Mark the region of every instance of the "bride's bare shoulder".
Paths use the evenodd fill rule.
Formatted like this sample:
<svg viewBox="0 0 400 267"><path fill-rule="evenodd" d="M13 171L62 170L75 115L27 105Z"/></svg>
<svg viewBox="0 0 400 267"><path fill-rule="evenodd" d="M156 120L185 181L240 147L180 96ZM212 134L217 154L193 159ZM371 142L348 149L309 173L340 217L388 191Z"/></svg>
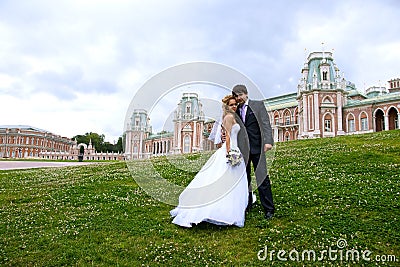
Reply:
<svg viewBox="0 0 400 267"><path fill-rule="evenodd" d="M231 121L235 119L235 117L233 113L228 113L224 116L224 120L227 120Z"/></svg>

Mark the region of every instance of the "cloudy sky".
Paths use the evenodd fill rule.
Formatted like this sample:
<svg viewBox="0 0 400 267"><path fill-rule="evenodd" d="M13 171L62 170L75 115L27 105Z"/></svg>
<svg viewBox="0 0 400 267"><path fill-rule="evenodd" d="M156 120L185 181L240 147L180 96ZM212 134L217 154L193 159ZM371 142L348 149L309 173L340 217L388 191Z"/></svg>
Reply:
<svg viewBox="0 0 400 267"><path fill-rule="evenodd" d="M386 86L386 81L400 76L400 25L398 18L400 11L400 0L379 0L293 1L179 0L150 0L144 1L130 0L42 0L0 0L0 125L24 124L44 129L63 136L70 137L92 131L105 135L107 141L113 142L122 134L126 112L137 90L153 76L172 66L195 61L215 62L235 68L250 78L261 90L266 97L295 92L305 58L311 51L333 51L335 62L347 79L355 83L360 92L371 86ZM173 97L163 102L178 102Z"/></svg>

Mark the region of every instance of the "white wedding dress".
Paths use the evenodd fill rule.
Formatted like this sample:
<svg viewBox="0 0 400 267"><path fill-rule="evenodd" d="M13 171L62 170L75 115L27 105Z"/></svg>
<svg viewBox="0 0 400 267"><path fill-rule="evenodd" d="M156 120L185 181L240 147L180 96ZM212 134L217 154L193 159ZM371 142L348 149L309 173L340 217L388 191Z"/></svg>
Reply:
<svg viewBox="0 0 400 267"><path fill-rule="evenodd" d="M172 222L183 227L192 227L192 224L197 224L203 221L219 225L235 225L240 227L244 227L245 215L245 210L247 206L248 198L248 188L245 163L242 161L239 165L232 167L227 163L226 152L226 144L224 143L209 159L190 183L179 196L179 203L177 207L170 211L171 216L175 217ZM231 131L230 138L231 149L238 149L237 142L237 136L240 129L239 124L234 124Z"/></svg>

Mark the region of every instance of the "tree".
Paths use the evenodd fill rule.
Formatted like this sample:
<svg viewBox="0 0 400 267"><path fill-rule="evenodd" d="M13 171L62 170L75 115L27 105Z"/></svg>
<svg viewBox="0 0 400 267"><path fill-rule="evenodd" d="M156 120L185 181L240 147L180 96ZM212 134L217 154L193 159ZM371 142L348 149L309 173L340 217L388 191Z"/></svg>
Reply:
<svg viewBox="0 0 400 267"><path fill-rule="evenodd" d="M116 152L114 153L122 152L122 137L119 137L117 144L113 144L104 141L105 137L104 133L100 135L96 133L90 132L88 133L83 134L85 135L77 135L72 138L73 140L76 139L78 144L80 143L84 143L88 145L91 142L97 152Z"/></svg>

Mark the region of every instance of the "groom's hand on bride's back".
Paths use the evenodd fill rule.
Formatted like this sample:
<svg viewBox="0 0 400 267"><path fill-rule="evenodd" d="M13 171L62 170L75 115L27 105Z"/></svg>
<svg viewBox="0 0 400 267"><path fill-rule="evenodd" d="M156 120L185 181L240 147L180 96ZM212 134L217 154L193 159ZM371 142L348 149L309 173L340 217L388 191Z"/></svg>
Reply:
<svg viewBox="0 0 400 267"><path fill-rule="evenodd" d="M264 152L266 152L272 149L272 145L270 144L265 144L264 147Z"/></svg>
<svg viewBox="0 0 400 267"><path fill-rule="evenodd" d="M220 144L223 144L226 140L226 135L225 131L222 130L221 133L221 139L222 143Z"/></svg>

